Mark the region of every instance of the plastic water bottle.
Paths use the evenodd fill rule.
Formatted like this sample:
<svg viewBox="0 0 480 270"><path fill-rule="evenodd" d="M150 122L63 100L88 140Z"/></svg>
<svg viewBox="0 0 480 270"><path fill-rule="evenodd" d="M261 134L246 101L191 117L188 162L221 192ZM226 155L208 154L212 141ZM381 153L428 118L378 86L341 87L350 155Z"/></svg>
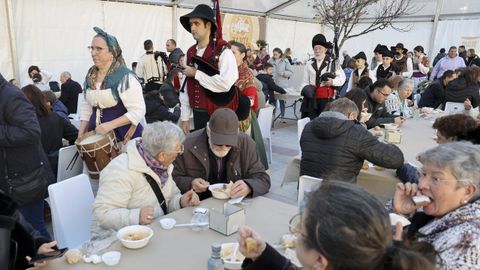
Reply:
<svg viewBox="0 0 480 270"><path fill-rule="evenodd" d="M220 255L221 248L221 244L219 243L213 243L211 249L212 247L212 252L211 256L208 261L208 270L224 270L224 263Z"/></svg>

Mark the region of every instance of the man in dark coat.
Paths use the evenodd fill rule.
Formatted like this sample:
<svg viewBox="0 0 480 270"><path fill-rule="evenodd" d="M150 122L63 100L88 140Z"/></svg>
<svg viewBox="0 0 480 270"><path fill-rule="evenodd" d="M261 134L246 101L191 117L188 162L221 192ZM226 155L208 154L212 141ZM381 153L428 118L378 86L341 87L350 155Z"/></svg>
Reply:
<svg viewBox="0 0 480 270"><path fill-rule="evenodd" d="M360 124L356 120L359 113L358 108L353 101L346 98L340 98L331 103L327 110L306 125L301 137L300 144L302 152L302 156L300 166L300 175L306 175L329 180L337 180L355 183L364 161L366 160L383 167L394 169L402 167L404 160L401 150L396 146L392 144L386 144L381 142Z"/></svg>
<svg viewBox="0 0 480 270"><path fill-rule="evenodd" d="M391 82L385 79L378 79L374 84L370 85L370 87L365 89L365 93L367 96L365 103L365 108L367 108L367 112L372 114L371 118L365 123L368 129L387 123L394 123L400 125L403 121L402 117L392 115L388 113L385 105L385 101L391 93L393 88Z"/></svg>
<svg viewBox="0 0 480 270"><path fill-rule="evenodd" d="M77 113L78 95L82 93L82 88L78 82L71 80L71 74L68 72L63 72L60 77L61 87L61 94L59 99L67 108L69 114L73 114Z"/></svg>
<svg viewBox="0 0 480 270"><path fill-rule="evenodd" d="M229 195L233 198L245 196L254 197L262 195L268 192L270 187L270 178L261 162L256 150L255 142L247 134L238 131L238 118L232 110L225 108L219 108L212 114L207 127L188 134L184 144L185 152L174 161L173 178L182 194L192 189L199 194L200 199L206 199L212 195L208 189L209 184L234 182Z"/></svg>

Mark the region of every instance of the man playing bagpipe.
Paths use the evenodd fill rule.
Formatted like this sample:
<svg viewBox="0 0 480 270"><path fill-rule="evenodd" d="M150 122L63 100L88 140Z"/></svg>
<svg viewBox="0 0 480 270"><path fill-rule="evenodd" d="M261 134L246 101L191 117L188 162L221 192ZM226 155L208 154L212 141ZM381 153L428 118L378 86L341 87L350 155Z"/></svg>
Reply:
<svg viewBox="0 0 480 270"><path fill-rule="evenodd" d="M215 7L216 12L208 6L203 4L196 6L194 10L190 13L180 17L180 22L187 31L190 32L197 43L188 49L186 56L186 63L184 66L184 73L187 77L186 82L181 91L182 114L181 118L183 125L183 129L187 134L190 130L189 119L191 112L193 112L194 129L197 130L206 127L209 117L216 109L224 107L234 110L241 121L249 116L249 99L241 95L234 85L239 76L236 61L228 43L221 38L221 24L218 0Z"/></svg>

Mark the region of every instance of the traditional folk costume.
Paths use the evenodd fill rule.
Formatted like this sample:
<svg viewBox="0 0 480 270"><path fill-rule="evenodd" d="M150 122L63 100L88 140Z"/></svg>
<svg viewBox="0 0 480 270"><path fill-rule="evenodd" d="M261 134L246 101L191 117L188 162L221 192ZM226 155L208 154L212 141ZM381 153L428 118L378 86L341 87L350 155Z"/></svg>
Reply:
<svg viewBox="0 0 480 270"><path fill-rule="evenodd" d="M385 68L384 64L383 63L378 66L377 67L374 72L377 80L380 79L389 79L394 73L393 62L392 62L389 67ZM393 59L394 55L395 54L391 51L385 46L385 50L381 51L382 57L389 57Z"/></svg>
<svg viewBox="0 0 480 270"><path fill-rule="evenodd" d="M396 49L402 49L403 53L401 57L398 57L398 55L395 55L393 62L396 69L396 74L406 78L410 78L412 76L413 72L413 63L412 59L407 56L408 49L404 48L404 46L402 43L398 43L396 46L392 46L390 50L396 51Z"/></svg>
<svg viewBox="0 0 480 270"><path fill-rule="evenodd" d="M326 86L322 80L322 75L332 72L332 66L336 63L327 55L322 59L313 58L307 61L304 71L304 74L302 86L302 94L304 98L301 109L302 117L309 117L312 119L319 115L324 109L326 105L334 99L335 93L334 87L341 87L345 81L345 74L339 65L333 68L335 71L332 75L336 76L332 78L333 84L332 86ZM320 45L326 48L331 48L333 47L331 43L327 42L325 36L321 34L316 34L312 40L312 48L318 45Z"/></svg>
<svg viewBox="0 0 480 270"><path fill-rule="evenodd" d="M239 78L235 83L235 87L239 90L241 97L247 97L250 105L249 113L247 118L239 121L239 127L240 131L244 132L250 135L255 142L258 155L262 163L267 170L268 168L268 162L262 134L257 120L258 102L258 98L256 85L253 73L248 66L248 64L245 60L238 68L239 74Z"/></svg>
<svg viewBox="0 0 480 270"><path fill-rule="evenodd" d="M155 90L159 90L162 85L165 81L168 73L170 69L170 64L167 55L163 52L147 52L139 59L136 72L137 76L142 79L145 86L145 92L147 93Z"/></svg>
<svg viewBox="0 0 480 270"><path fill-rule="evenodd" d="M189 98L181 97L182 105L181 121L189 121L189 116L193 109L193 114L194 126L196 130L204 128L214 110L218 108L225 107L229 108L237 112L240 121L248 117L249 107L249 101L247 97L241 98L239 92L233 85L238 78L238 71L235 58L228 43L221 38L221 28L220 15L217 2L217 25L213 11L209 6L201 4L197 6L192 12L181 17L180 22L187 31L191 32L189 21L190 18L202 18L212 22L212 32L210 41L207 47L199 49L197 44L190 47L187 52L186 57L187 65L194 65L197 69L195 77L190 77L186 78L186 88L181 94Z"/></svg>
<svg viewBox="0 0 480 270"><path fill-rule="evenodd" d="M144 117L146 109L142 93L142 87L134 74L126 66L121 53L122 52L117 40L114 36L108 34L96 26L94 29L100 37L106 41L109 51L113 54L114 59L107 74L102 82L96 82L98 70L97 66L92 66L87 73L84 85L85 90L84 93L85 100L81 101L80 108L80 120L89 122L87 131L93 130L102 123L108 122L118 118L124 115L132 122L128 124L113 130L118 140L123 141L131 138L140 137L143 127L139 124ZM129 136L125 137L128 131Z"/></svg>
<svg viewBox="0 0 480 270"><path fill-rule="evenodd" d="M415 94L417 91L418 85L423 81L427 80L427 76L429 71L430 71L428 58L424 53L420 53L419 57L414 56L413 61L413 71L412 78L414 81L414 88L413 90Z"/></svg>
<svg viewBox="0 0 480 270"><path fill-rule="evenodd" d="M354 88L358 87L359 82L362 77L368 77L375 83L376 79L373 71L369 69L367 65L366 65L362 68L356 68L352 73L349 80L347 88L347 92ZM352 58L357 59L364 59L366 63L366 56L364 52L361 52Z"/></svg>

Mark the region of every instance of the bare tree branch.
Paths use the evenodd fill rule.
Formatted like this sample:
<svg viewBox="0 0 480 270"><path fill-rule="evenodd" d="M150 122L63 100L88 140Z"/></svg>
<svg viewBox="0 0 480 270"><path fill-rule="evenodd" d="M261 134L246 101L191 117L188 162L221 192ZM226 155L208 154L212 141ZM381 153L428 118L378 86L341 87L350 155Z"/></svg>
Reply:
<svg viewBox="0 0 480 270"><path fill-rule="evenodd" d="M339 49L342 47L346 40L360 36L377 30L381 30L390 27L398 31L406 32L410 30L412 26L402 27L394 26L394 21L401 17L410 15L415 13L418 7L413 4L413 0L311 0L310 4L316 12L315 18L322 24L333 30L334 34L334 40L337 40ZM367 22L364 21L368 18Z"/></svg>

